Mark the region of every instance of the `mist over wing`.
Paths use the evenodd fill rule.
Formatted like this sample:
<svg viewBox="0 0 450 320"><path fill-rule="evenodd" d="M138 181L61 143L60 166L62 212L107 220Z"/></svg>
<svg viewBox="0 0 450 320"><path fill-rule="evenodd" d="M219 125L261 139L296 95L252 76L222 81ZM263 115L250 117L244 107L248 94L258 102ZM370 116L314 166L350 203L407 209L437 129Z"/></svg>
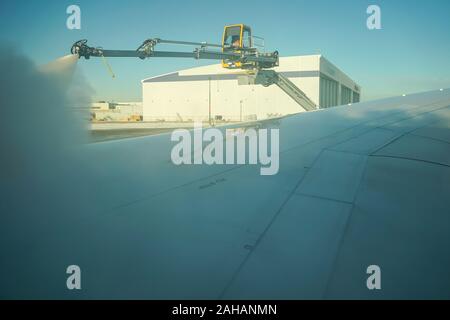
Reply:
<svg viewBox="0 0 450 320"><path fill-rule="evenodd" d="M0 81L2 93L2 102L0 106L0 190L2 194L0 222L0 250L2 254L2 271L0 277L2 287L1 298L7 293L11 294L28 286L35 288L39 288L39 279L33 280L33 274L29 268L31 262L36 268L37 273L47 269L48 260L38 258L47 254L57 256L58 240L50 235L66 229L76 212L83 212L78 206L86 204L82 197L84 181L81 167L76 160L77 148L87 140L83 113L78 111L89 104L89 86L75 70L77 61L76 56L66 56L43 67L37 67L28 58L9 47L0 47Z"/></svg>

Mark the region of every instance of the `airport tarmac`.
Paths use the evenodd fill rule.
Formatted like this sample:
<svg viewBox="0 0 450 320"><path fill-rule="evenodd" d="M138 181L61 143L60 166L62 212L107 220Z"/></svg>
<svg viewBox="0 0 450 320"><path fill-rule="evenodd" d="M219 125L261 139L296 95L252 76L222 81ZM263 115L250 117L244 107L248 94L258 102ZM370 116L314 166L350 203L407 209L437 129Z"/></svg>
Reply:
<svg viewBox="0 0 450 320"><path fill-rule="evenodd" d="M192 129L195 123L191 122L93 122L90 124L89 137L91 142L98 142L130 138L160 134L170 132L176 129ZM209 123L205 122L201 124L205 128L210 127ZM225 124L225 122L221 122L220 124ZM231 124L231 122L226 122L227 124Z"/></svg>
<svg viewBox="0 0 450 320"><path fill-rule="evenodd" d="M110 129L94 130L90 130L89 138L91 142L100 142L105 141L122 139L153 135L170 132L175 129L171 128L146 128L136 129L130 128L128 129Z"/></svg>

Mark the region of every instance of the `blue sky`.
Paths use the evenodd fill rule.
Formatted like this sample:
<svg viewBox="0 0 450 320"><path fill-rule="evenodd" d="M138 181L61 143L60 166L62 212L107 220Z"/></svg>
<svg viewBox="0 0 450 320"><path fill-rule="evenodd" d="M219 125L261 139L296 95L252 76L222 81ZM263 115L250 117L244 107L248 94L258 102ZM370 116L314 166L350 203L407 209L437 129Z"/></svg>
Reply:
<svg viewBox="0 0 450 320"><path fill-rule="evenodd" d="M345 72L363 87L363 100L367 100L400 94L450 87L450 0L399 0L379 1L353 0L257 1L175 0L153 1L132 0L86 1L15 0L0 2L0 41L6 41L28 55L38 64L46 63L67 53L74 41L87 37L91 45L114 49L134 49L146 39L155 37L178 40L220 42L224 24L243 23L251 26L255 35L264 36L268 50L278 50L282 56L321 53ZM141 89L140 80L150 76L211 63L211 61L199 61L187 59L156 59L143 61L138 58L108 59L117 77L112 79L100 59L82 60L78 65L94 89L96 100L141 101ZM369 31L366 27L366 9L371 3L381 6L382 20L382 30ZM66 9L71 3L81 7L81 30L67 30L66 25Z"/></svg>

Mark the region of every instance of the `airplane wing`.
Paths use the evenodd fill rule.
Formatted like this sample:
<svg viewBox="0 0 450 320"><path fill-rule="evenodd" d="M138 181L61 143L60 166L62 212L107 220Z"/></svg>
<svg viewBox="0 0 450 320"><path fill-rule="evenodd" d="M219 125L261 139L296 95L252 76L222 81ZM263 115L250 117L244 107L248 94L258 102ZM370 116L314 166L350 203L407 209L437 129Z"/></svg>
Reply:
<svg viewBox="0 0 450 320"><path fill-rule="evenodd" d="M33 195L24 202L16 193L9 196L9 227L2 234L4 262L2 267L0 296L22 298L253 299L450 298L450 131L450 89L320 110L256 123L256 128L278 128L280 135L280 163L277 175L261 176L259 165L173 165L170 156L174 143L167 134L83 145L64 159L64 167L34 180L25 190L33 189ZM73 264L81 267L82 291L69 291L66 287L66 267ZM368 290L367 285L367 267L378 265L381 271L381 290Z"/></svg>

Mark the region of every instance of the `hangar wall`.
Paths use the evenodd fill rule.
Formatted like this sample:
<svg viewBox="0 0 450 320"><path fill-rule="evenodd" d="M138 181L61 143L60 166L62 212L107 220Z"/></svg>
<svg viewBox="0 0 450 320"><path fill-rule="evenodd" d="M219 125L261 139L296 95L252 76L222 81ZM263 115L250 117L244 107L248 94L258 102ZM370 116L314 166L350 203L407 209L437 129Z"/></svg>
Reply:
<svg viewBox="0 0 450 320"><path fill-rule="evenodd" d="M149 78L142 80L143 100L143 121L208 121L210 112L212 119L228 121L243 121L263 119L295 113L304 111L291 98L275 85L268 87L258 86L238 86L237 75L243 71L223 69L219 63L185 70ZM295 84L315 103L324 107L339 105L342 100L346 103L353 102L354 91L360 94L360 87L341 71L320 55L298 56L280 58L280 66L274 69L286 76Z"/></svg>

